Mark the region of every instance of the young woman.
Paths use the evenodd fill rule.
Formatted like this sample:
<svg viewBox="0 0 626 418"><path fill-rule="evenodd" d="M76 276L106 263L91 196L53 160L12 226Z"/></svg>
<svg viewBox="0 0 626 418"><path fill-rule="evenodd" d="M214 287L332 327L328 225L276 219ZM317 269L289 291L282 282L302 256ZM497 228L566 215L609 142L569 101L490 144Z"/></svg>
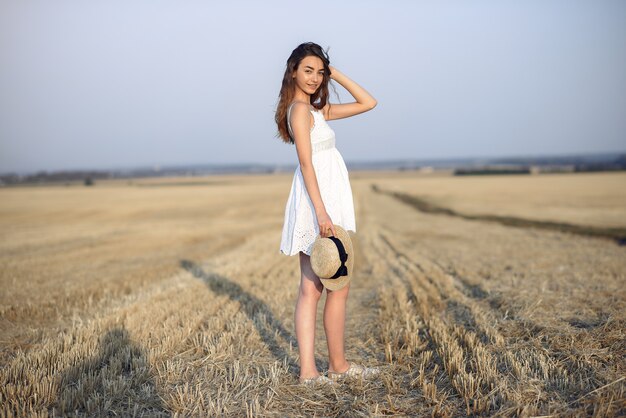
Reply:
<svg viewBox="0 0 626 418"><path fill-rule="evenodd" d="M334 67L330 66L328 55L319 45L310 42L299 45L292 53L287 62L275 118L281 138L287 143L295 144L299 164L295 171L290 193L285 208L285 214L280 251L289 256L299 254L301 275L299 292L295 312L295 326L299 352L300 368L300 382L305 383L331 383L344 376L369 376L378 373L377 369L364 367L347 361L344 352L344 338L346 307L349 284L336 292L328 290L324 311L324 327L328 343L329 361L328 377L321 375L317 369L314 356L314 342L317 305L324 287L311 268L310 257L312 246L318 236L324 237L335 236L335 224L348 231L356 232L353 198L347 170L343 158L335 146L335 133L325 121L350 117L373 109L378 103L369 93ZM328 84L331 79L339 83L349 91L357 102L343 104L328 104Z"/></svg>

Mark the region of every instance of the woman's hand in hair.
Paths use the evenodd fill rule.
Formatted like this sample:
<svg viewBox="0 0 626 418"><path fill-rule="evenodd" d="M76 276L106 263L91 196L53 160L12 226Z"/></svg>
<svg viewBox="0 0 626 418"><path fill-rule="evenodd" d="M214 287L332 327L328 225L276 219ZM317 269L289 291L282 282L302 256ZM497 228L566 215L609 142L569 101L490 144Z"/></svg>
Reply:
<svg viewBox="0 0 626 418"><path fill-rule="evenodd" d="M329 66L330 74L330 79L334 79L335 69L333 66L329 65L328 68Z"/></svg>

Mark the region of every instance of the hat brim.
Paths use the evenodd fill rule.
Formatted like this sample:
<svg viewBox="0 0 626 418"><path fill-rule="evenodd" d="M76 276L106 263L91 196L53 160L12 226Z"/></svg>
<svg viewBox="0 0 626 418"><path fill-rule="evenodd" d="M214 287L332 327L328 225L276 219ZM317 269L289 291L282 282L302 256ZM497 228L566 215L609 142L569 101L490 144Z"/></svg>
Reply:
<svg viewBox="0 0 626 418"><path fill-rule="evenodd" d="M341 227L335 224L336 237L341 240L349 257L346 262L346 266L349 274L334 279L320 278L320 280L324 287L332 291L340 290L350 282L353 273L354 261L354 252L352 242L349 233Z"/></svg>

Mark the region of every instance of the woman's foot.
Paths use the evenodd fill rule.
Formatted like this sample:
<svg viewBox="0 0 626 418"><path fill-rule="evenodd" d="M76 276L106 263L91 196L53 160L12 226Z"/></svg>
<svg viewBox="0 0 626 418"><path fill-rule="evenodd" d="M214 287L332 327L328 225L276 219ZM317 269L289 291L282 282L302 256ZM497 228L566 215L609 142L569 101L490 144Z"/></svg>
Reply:
<svg viewBox="0 0 626 418"><path fill-rule="evenodd" d="M354 377L369 378L374 377L378 375L380 371L377 367L367 367L353 363L350 363L348 369L343 372L336 372L328 371L328 377L332 380L338 380L347 377Z"/></svg>

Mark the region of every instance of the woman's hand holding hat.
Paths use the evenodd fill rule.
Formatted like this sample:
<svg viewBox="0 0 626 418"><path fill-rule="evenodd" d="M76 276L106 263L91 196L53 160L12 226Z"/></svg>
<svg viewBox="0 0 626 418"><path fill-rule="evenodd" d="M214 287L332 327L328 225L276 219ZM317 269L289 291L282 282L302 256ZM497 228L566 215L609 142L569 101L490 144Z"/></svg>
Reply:
<svg viewBox="0 0 626 418"><path fill-rule="evenodd" d="M313 271L319 278L325 288L332 291L341 289L349 283L353 274L354 262L354 254L352 242L348 232L339 225L333 225L333 229L338 233L333 237L318 237L313 244L310 257L311 266Z"/></svg>
<svg viewBox="0 0 626 418"><path fill-rule="evenodd" d="M321 237L326 238L330 236L336 236L336 233L334 225L331 219L325 210L318 214L317 217L319 228L319 233Z"/></svg>

